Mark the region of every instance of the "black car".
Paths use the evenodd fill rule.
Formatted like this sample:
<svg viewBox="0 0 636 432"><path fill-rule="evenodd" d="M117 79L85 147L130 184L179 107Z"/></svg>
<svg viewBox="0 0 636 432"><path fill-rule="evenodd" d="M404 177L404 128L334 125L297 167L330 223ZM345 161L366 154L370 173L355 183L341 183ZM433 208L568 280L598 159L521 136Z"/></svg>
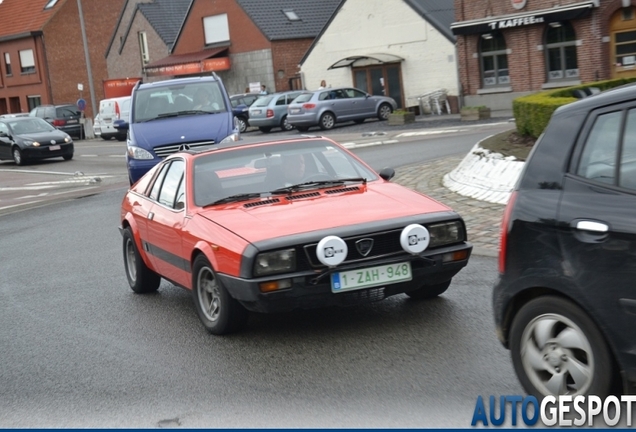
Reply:
<svg viewBox="0 0 636 432"><path fill-rule="evenodd" d="M76 105L70 104L63 104L61 105L40 105L31 110L29 116L41 118L45 120L57 128L76 138L83 138L82 124L80 122L81 116L81 112Z"/></svg>
<svg viewBox="0 0 636 432"><path fill-rule="evenodd" d="M239 124L239 130L241 133L245 132L249 124L249 111L248 109L254 101L262 95L255 93L246 93L244 94L238 94L230 96L230 101L232 105L234 115L237 120Z"/></svg>
<svg viewBox="0 0 636 432"><path fill-rule="evenodd" d="M74 145L72 138L66 133L57 129L42 119L31 117L0 118L0 159L7 160L12 160L18 165L22 165L29 160L61 157L65 160L73 159Z"/></svg>
<svg viewBox="0 0 636 432"><path fill-rule="evenodd" d="M527 392L538 397L563 394L604 396L618 392L634 392L636 380L636 86L626 86L598 94L564 106L555 111L545 131L535 145L504 213L499 260L500 278L493 291L493 305L498 338L510 351L517 376Z"/></svg>

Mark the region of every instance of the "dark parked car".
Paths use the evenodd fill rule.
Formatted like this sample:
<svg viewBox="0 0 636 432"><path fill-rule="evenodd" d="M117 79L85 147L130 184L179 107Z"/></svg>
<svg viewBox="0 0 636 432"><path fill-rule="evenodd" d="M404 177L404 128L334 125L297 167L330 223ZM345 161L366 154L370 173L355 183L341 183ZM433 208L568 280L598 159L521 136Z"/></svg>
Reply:
<svg viewBox="0 0 636 432"><path fill-rule="evenodd" d="M287 121L300 131L306 131L313 126L318 126L324 130L332 129L336 123L352 121L360 124L369 118L377 118L381 120L387 120L391 112L398 108L395 100L389 97L372 95L355 88L328 88L310 92L305 92L298 96L288 107Z"/></svg>
<svg viewBox="0 0 636 432"><path fill-rule="evenodd" d="M18 165L23 165L27 160L61 157L65 160L73 159L74 147L72 138L66 133L57 129L42 119L29 117L0 118L0 159L13 160Z"/></svg>
<svg viewBox="0 0 636 432"><path fill-rule="evenodd" d="M76 138L83 138L82 126L80 122L81 112L76 105L70 104L64 104L60 105L41 105L31 110L29 114L31 116L42 118L57 128Z"/></svg>
<svg viewBox="0 0 636 432"><path fill-rule="evenodd" d="M604 396L616 391L633 391L636 374L636 87L632 85L601 93L564 106L555 111L544 133L536 143L507 206L503 220L499 264L500 278L493 292L494 313L498 337L511 352L513 364L520 381L528 393L541 397L549 394L594 395Z"/></svg>
<svg viewBox="0 0 636 432"><path fill-rule="evenodd" d="M230 95L230 100L235 118L239 121L239 132L244 133L249 125L249 108L255 100L259 98L260 95L256 93L247 93L243 94Z"/></svg>

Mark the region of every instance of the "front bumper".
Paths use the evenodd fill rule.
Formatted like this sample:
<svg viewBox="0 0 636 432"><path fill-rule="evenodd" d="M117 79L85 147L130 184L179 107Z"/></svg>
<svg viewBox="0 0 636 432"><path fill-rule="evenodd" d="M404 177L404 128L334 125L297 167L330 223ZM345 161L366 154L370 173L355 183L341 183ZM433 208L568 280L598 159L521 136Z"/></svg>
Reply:
<svg viewBox="0 0 636 432"><path fill-rule="evenodd" d="M72 142L70 143L59 144L61 149L57 150L50 150L49 146L34 147L30 146L21 148L24 159L45 159L58 157L62 157L68 155L72 155L74 152L74 145Z"/></svg>
<svg viewBox="0 0 636 432"><path fill-rule="evenodd" d="M290 311L296 309L308 309L332 306L345 306L376 301L395 295L418 289L426 285L435 285L448 281L463 268L467 265L473 245L465 243L460 245L438 251L434 254L418 257L402 256L400 261L411 260L412 280L408 281L337 293L332 293L330 278L327 273L318 279L319 273L313 271L279 275L257 279L249 279L231 276L224 274L217 275L232 297L236 299L251 311L268 313ZM267 293L260 292L259 284L266 281L291 279L292 287ZM446 253L466 250L468 253L465 259L446 263L442 263L442 256ZM387 261L366 262L364 268L387 264ZM351 270L351 268L344 267L336 269L340 271Z"/></svg>
<svg viewBox="0 0 636 432"><path fill-rule="evenodd" d="M128 170L129 177L132 185L136 182L147 172L162 160L158 158L150 159L132 159L127 154L126 158Z"/></svg>

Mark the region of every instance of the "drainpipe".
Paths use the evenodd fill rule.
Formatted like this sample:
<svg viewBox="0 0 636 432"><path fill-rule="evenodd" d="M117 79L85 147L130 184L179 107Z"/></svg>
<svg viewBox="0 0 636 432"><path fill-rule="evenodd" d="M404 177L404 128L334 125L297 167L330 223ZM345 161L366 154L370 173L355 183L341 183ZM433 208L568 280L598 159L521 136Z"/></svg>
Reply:
<svg viewBox="0 0 636 432"><path fill-rule="evenodd" d="M95 95L93 83L93 78L90 59L88 48L87 38L86 33L83 15L82 9L81 0L77 0L82 38L83 42L84 52L87 69L88 77L88 81L91 99L91 104L93 116L95 116L97 111L96 110Z"/></svg>

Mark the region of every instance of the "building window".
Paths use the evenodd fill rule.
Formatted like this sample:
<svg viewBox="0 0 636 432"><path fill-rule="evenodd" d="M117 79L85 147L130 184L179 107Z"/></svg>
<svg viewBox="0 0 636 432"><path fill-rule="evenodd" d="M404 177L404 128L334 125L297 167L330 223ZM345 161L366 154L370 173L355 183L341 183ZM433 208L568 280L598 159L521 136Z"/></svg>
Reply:
<svg viewBox="0 0 636 432"><path fill-rule="evenodd" d="M49 0L45 6L44 9L45 10L52 8L56 4L58 0Z"/></svg>
<svg viewBox="0 0 636 432"><path fill-rule="evenodd" d="M575 32L572 26L569 22L552 22L546 28L546 54L547 76L548 82L563 80L579 79L579 70L577 64L577 58L576 37Z"/></svg>
<svg viewBox="0 0 636 432"><path fill-rule="evenodd" d="M490 87L510 84L506 44L503 35L499 32L488 33L482 34L480 40L480 52L481 70L484 87Z"/></svg>
<svg viewBox="0 0 636 432"><path fill-rule="evenodd" d="M41 104L41 98L40 94L35 96L27 96L28 110L30 111Z"/></svg>
<svg viewBox="0 0 636 432"><path fill-rule="evenodd" d="M229 28L227 14L221 14L219 15L204 17L203 21L205 40L205 44L208 45L223 42L230 42Z"/></svg>
<svg viewBox="0 0 636 432"><path fill-rule="evenodd" d="M144 65L148 64L150 60L147 40L147 36L145 32L140 32L138 33L139 41L140 55L141 57L142 65Z"/></svg>
<svg viewBox="0 0 636 432"><path fill-rule="evenodd" d="M12 76L12 69L11 65L10 54L8 53L4 53L5 65L5 71L7 76Z"/></svg>
<svg viewBox="0 0 636 432"><path fill-rule="evenodd" d="M23 50L19 51L20 62L21 74L28 74L35 73L35 65L33 53L33 50L29 49L30 50Z"/></svg>
<svg viewBox="0 0 636 432"><path fill-rule="evenodd" d="M289 21L300 21L300 17L297 15L293 9L283 9L282 11L285 15Z"/></svg>
<svg viewBox="0 0 636 432"><path fill-rule="evenodd" d="M625 32L620 32L615 34L616 43L615 46L615 50L616 66L632 66L636 64L636 31L627 31Z"/></svg>

